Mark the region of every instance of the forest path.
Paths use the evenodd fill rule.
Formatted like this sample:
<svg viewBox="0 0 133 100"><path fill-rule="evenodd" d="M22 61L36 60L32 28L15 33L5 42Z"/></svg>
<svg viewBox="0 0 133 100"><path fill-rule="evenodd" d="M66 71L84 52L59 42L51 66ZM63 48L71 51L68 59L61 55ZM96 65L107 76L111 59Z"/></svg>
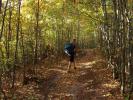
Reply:
<svg viewBox="0 0 133 100"><path fill-rule="evenodd" d="M99 52L91 50L88 50L84 56L77 60L77 69L75 70L73 69L72 68L70 73L66 73L67 65L67 61L65 60L61 61L61 66L48 69L43 69L45 70L44 75L46 78L41 87L40 86L41 93L43 96L42 100L123 100L122 96L120 95L119 88L119 83L116 81L112 79L112 76L111 69L107 69L106 64Z"/></svg>

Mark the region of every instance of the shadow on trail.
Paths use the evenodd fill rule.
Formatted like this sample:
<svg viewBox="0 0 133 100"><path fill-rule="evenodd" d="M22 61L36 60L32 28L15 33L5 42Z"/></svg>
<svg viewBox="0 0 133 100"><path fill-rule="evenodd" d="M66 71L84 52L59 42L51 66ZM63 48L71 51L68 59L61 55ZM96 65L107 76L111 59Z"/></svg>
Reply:
<svg viewBox="0 0 133 100"><path fill-rule="evenodd" d="M45 98L41 100L123 100L122 96L120 95L119 88L119 83L113 80L112 78L112 74L111 69L107 69L106 64L106 63L103 59L102 61L102 57L98 56L99 57L92 57L94 58L89 61L83 62L81 61L77 63L77 67L76 72L73 68L71 71L71 73L66 73L67 66L63 66L52 68L47 70L47 74L46 79L43 83L41 87L40 86L41 93L44 97ZM86 59L88 58L83 58ZM63 64L66 65L68 64Z"/></svg>
<svg viewBox="0 0 133 100"><path fill-rule="evenodd" d="M47 76L47 78L43 82L40 88L41 93L43 95L43 100L48 100L49 97L48 96L49 96L49 94L53 88L56 87L57 84L56 84L56 82L59 79L59 75L54 72L52 72L52 71L50 72L51 74L49 76ZM51 72L52 72L52 73Z"/></svg>

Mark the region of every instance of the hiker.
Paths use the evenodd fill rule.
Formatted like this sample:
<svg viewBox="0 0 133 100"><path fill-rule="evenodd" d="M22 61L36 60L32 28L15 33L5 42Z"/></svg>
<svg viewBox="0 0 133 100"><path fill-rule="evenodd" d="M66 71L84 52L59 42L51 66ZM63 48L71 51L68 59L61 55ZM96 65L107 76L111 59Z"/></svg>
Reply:
<svg viewBox="0 0 133 100"><path fill-rule="evenodd" d="M65 52L69 57L70 58L69 61L67 72L70 72L71 64L73 63L74 65L74 69L76 69L75 63L75 59L76 49L76 39L73 39L71 43L66 43L65 46Z"/></svg>

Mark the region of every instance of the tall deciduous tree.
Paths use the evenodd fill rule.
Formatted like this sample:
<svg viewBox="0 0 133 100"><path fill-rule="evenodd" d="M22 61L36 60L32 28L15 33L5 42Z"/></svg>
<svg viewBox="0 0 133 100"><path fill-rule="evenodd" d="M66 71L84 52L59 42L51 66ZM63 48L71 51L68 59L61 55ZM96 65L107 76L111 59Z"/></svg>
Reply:
<svg viewBox="0 0 133 100"><path fill-rule="evenodd" d="M15 50L14 61L13 74L12 84L12 88L14 88L15 79L16 73L16 69L18 61L18 46L19 40L20 26L20 17L21 11L20 13L21 5L21 0L18 0L18 4L17 11L18 15L17 13L17 21L16 34L16 39Z"/></svg>
<svg viewBox="0 0 133 100"><path fill-rule="evenodd" d="M2 0L0 0L0 14L1 12L2 4Z"/></svg>

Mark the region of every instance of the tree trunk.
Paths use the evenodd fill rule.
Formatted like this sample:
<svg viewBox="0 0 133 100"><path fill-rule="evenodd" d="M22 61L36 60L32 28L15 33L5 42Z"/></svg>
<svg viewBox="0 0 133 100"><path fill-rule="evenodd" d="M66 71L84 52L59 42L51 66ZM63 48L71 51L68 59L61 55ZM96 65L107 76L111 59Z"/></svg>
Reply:
<svg viewBox="0 0 133 100"><path fill-rule="evenodd" d="M16 69L18 61L18 47L19 37L20 23L20 14L21 12L20 11L21 7L20 9L21 5L21 0L18 0L18 9L17 7L18 12L16 13L18 13L17 17L17 21L16 34L16 43L15 50L14 61L13 74L12 87L13 89L14 87L15 80L16 74Z"/></svg>

